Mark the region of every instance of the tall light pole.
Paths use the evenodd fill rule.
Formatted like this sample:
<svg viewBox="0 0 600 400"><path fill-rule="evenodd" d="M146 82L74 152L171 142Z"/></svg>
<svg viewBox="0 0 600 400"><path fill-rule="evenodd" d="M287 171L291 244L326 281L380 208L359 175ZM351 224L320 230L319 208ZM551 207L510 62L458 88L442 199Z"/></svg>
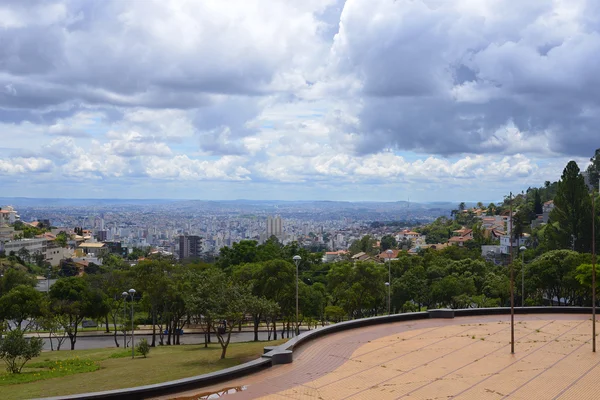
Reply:
<svg viewBox="0 0 600 400"><path fill-rule="evenodd" d="M134 335L134 308L133 310L134 296L137 290L133 289L129 289L129 294L131 298L131 330L132 330L131 334L132 340L131 344L132 350L132 358L133 360L135 356Z"/></svg>
<svg viewBox="0 0 600 400"><path fill-rule="evenodd" d="M50 279L51 275L52 266L50 265L46 268L48 269L47 284L47 293L49 294Z"/></svg>
<svg viewBox="0 0 600 400"><path fill-rule="evenodd" d="M388 315L391 315L391 259L393 252L390 248L386 252L388 264L388 311Z"/></svg>
<svg viewBox="0 0 600 400"><path fill-rule="evenodd" d="M511 316L511 354L514 354L514 276L513 253L513 238L512 234L513 226L513 219L512 196L512 192L510 192L510 218L509 222L510 224L509 243L510 277L510 294Z"/></svg>
<svg viewBox="0 0 600 400"><path fill-rule="evenodd" d="M126 312L127 308L126 305L126 301L128 294L127 292L122 292L122 296L124 303L124 317L122 326L123 328L124 349L126 349L126 328L125 324L126 320Z"/></svg>
<svg viewBox="0 0 600 400"><path fill-rule="evenodd" d="M521 266L522 272L522 292L521 290L522 302L521 307L524 307L525 294L524 289L524 272L525 268L524 257L526 248L525 246L521 246L519 250L521 251L522 257L522 268Z"/></svg>
<svg viewBox="0 0 600 400"><path fill-rule="evenodd" d="M595 193L592 193L592 204L592 315L592 342L593 352L596 352L596 265L595 242Z"/></svg>
<svg viewBox="0 0 600 400"><path fill-rule="evenodd" d="M296 327L295 331L297 337L299 334L299 327L298 323L299 319L299 281L298 283L299 275L299 266L301 259L302 258L298 255L294 255L296 256L293 256L293 260L296 267Z"/></svg>

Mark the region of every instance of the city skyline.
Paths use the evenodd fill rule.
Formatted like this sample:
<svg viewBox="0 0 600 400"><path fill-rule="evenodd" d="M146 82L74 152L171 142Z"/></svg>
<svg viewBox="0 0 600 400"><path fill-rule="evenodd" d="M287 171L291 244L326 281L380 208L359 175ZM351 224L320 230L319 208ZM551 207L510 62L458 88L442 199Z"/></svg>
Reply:
<svg viewBox="0 0 600 400"><path fill-rule="evenodd" d="M596 146L600 104L594 59L600 54L600 3L585 0L529 1L506 7L503 1L369 0L233 0L226 2L179 0L146 2L55 0L43 2L4 1L0 6L4 42L0 57L0 180L4 197L144 199L394 201L499 201L504 195L558 180L567 161L573 159L585 170Z"/></svg>

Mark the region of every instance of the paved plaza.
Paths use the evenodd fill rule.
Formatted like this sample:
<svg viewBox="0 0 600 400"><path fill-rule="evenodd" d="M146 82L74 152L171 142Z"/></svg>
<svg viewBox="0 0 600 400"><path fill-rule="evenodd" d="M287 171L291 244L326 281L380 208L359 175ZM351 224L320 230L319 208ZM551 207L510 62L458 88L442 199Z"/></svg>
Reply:
<svg viewBox="0 0 600 400"><path fill-rule="evenodd" d="M510 316L469 317L446 320L431 319L374 326L341 332L318 339L303 346L295 352L293 364L275 366L262 372L213 387L169 397L178 400L211 398L210 393L237 387L239 391L222 396L232 400L261 398L271 400L308 399L336 400L347 399L503 399L600 399L600 355L591 351L591 318L584 315L524 315L515 317L516 354L510 354Z"/></svg>

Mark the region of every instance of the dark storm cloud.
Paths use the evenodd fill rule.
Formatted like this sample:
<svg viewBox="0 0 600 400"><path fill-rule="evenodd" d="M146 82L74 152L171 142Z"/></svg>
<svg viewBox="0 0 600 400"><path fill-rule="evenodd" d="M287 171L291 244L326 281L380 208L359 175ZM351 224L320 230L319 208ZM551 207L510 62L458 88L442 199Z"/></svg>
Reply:
<svg viewBox="0 0 600 400"><path fill-rule="evenodd" d="M596 128L600 122L600 33L600 3L583 1L563 2L532 1L508 11L500 2L478 3L476 8L470 1L443 2L398 0L394 2L347 1L332 53L336 71L354 77L361 83L358 131L361 137L356 146L357 153L374 153L391 145L401 149L446 155L460 153L499 153L520 151L529 138L544 139L545 143L539 143L539 151L583 157L600 144L600 133ZM522 145L496 137L511 123L520 130Z"/></svg>

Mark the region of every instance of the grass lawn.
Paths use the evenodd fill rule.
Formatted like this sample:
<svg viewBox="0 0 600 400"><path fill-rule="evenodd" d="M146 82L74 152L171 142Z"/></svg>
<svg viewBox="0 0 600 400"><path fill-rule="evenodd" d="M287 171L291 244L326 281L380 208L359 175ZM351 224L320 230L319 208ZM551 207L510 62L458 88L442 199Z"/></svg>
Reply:
<svg viewBox="0 0 600 400"><path fill-rule="evenodd" d="M0 373L0 396L2 400L35 398L123 388L157 383L206 373L237 365L257 358L262 354L264 346L281 344L286 340L279 341L235 343L229 345L226 359L220 360L221 347L216 343L207 348L202 345L165 346L153 348L147 358L139 356L131 360L130 351L115 348L67 351L44 352L41 356L30 361L19 376L7 374L3 369Z"/></svg>

